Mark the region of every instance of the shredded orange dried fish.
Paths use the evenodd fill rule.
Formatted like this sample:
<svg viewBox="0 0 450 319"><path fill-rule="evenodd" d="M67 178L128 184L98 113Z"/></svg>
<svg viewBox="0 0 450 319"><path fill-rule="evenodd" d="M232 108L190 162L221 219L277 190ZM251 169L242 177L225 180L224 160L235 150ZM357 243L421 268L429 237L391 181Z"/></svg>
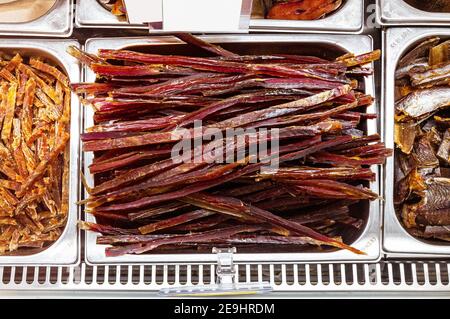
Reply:
<svg viewBox="0 0 450 319"><path fill-rule="evenodd" d="M0 129L0 254L10 254L17 250L44 248L59 238L67 221L68 209L68 183L69 161L70 101L71 95L68 77L57 67L37 57L25 58L18 54L12 57L0 56Z"/></svg>

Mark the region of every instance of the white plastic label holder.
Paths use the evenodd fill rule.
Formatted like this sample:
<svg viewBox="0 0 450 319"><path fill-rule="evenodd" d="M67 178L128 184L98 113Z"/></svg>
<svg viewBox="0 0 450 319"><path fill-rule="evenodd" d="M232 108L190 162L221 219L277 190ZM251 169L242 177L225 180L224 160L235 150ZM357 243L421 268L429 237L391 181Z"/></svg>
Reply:
<svg viewBox="0 0 450 319"><path fill-rule="evenodd" d="M216 280L216 284L202 286L180 287L162 289L159 293L161 296L174 297L207 297L230 296L264 294L274 291L268 282L254 283L238 283L236 268L233 260L233 256L236 252L236 248L213 248L212 252L217 255Z"/></svg>

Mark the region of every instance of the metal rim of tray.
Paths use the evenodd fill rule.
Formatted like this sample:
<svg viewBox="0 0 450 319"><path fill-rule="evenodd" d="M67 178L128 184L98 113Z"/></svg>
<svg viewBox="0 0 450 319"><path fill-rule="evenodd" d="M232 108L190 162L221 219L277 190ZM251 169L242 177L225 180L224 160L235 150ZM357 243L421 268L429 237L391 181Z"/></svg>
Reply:
<svg viewBox="0 0 450 319"><path fill-rule="evenodd" d="M19 36L42 37L50 36L53 37L71 37L73 30L73 0L57 0L53 7L43 16L32 21L24 23L0 23L0 35L9 36Z"/></svg>
<svg viewBox="0 0 450 319"><path fill-rule="evenodd" d="M427 26L431 25L438 26L446 26L450 25L450 13L440 13L423 11L413 7L402 0L377 0L377 19L380 24L384 26L399 26L403 25L414 26Z"/></svg>
<svg viewBox="0 0 450 319"><path fill-rule="evenodd" d="M400 222L396 214L393 203L394 181L394 156L387 160L385 167L384 206L383 250L389 257L396 258L417 258L424 257L445 258L450 256L450 244L434 245L414 237L408 233ZM420 40L431 36L450 36L450 32L440 28L394 28L383 32L383 37L384 57L383 61L385 73L383 78L384 82L383 87L384 92L382 104L384 114L380 115L383 119L383 130L386 147L394 149L393 126L394 128L394 98L395 72L399 60L404 53L415 43L420 42Z"/></svg>
<svg viewBox="0 0 450 319"><path fill-rule="evenodd" d="M381 257L381 218L379 201L369 203L369 214L366 228L356 241L351 245L359 249L365 251L367 255L356 255L347 251L340 251L325 253L289 253L271 254L270 261L277 262L357 262L378 261ZM372 38L368 36L340 35L336 36L322 35L272 35L222 35L218 36L212 35L201 37L211 42L232 43L261 43L318 43L331 45L356 54L361 54L371 50L373 46ZM106 257L104 251L106 245L96 245L97 234L90 232L85 232L86 243L85 248L86 262L91 265L98 264L112 264L155 263L159 262L174 263L213 263L218 260L214 254L140 255L129 255L117 257ZM116 49L132 45L150 45L183 44L183 42L172 37L162 37L153 38L102 38L88 39L85 48L88 53L94 53L100 48ZM238 254L233 257L236 262L245 262L254 263L267 261L267 254ZM91 152L84 155L84 169L88 184L93 185L93 181L88 169L93 157ZM370 76L365 79L366 93L376 97L374 78ZM92 127L92 109L85 109L84 118L84 127ZM377 177L377 182L371 184L372 191L380 194L379 183L379 167L373 167ZM378 126L376 121L368 121L368 134L378 134ZM85 82L95 81L95 74L85 67ZM87 222L95 222L95 217L89 214L85 217ZM377 111L375 102L367 111L371 113Z"/></svg>
<svg viewBox="0 0 450 319"><path fill-rule="evenodd" d="M80 147L79 138L70 138L70 166L69 189L69 211L65 229L58 240L46 249L36 254L21 256L0 256L0 265L55 265L59 266L76 265L80 262L80 237L77 225L80 207L75 203L79 201L80 187L80 180L79 176L80 166ZM30 52L40 52L44 55L57 62L64 68L71 82L79 82L81 79L81 70L80 66L76 60L66 53L67 47L71 45L80 46L77 40L46 40L44 44L42 40L32 39L0 39L0 49L15 51ZM80 132L80 104L76 95L72 92L71 101L71 136L79 136Z"/></svg>

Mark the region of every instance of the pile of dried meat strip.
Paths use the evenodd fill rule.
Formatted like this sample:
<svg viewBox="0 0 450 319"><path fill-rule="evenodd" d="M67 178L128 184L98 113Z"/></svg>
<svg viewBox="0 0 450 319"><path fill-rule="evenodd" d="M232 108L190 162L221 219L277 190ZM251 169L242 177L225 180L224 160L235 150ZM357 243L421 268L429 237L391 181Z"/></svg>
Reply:
<svg viewBox="0 0 450 319"><path fill-rule="evenodd" d="M378 135L367 136L363 130L364 123L377 117L365 111L374 101L360 89L362 78L373 71L364 65L380 58L379 50L360 56L348 54L335 60L328 60L313 56L285 55L238 55L187 34L179 34L178 37L211 53L214 57L170 56L123 50L99 50L98 55L92 55L70 48L69 52L91 68L98 76L97 83L72 84L73 90L82 96L84 105L95 108L94 123L82 136L84 151L96 154L89 172L95 175L95 186L86 186L90 196L84 202L87 212L95 216L97 223L80 222L81 228L100 233L97 243L109 245L106 249L106 256L180 251L210 251L211 247L234 246L240 249L252 248L302 251L323 246L331 246L363 254L342 241L345 233L359 233L365 222L351 210L363 201L377 200L379 196L367 187L376 179L370 165L382 164L391 153L381 142ZM216 161L198 160L196 148L188 155L190 161L178 162L173 160L173 149L184 137L177 132L191 133L197 121L202 121L203 129L214 129L220 132L238 128L256 130L253 138L246 139L243 148L234 140L219 140L220 146L231 152L232 157L243 150L244 158L239 161ZM263 161L253 161L250 149L262 139L271 146L268 156L277 161L278 169L264 167ZM278 134L263 135L261 128L278 130ZM209 148L216 140L200 142L200 148Z"/></svg>

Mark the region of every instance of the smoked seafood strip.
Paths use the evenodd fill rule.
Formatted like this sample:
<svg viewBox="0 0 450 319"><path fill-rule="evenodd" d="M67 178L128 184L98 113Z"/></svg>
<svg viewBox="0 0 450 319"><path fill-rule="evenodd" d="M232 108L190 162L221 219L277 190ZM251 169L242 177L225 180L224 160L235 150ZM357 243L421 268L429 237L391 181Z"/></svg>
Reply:
<svg viewBox="0 0 450 319"><path fill-rule="evenodd" d="M0 254L27 253L27 249L44 249L57 240L63 232L68 216L69 194L68 186L69 162L70 101L71 93L67 76L57 67L37 57L23 57L18 54L12 57L0 56L0 60L6 63L0 70L0 245Z"/></svg>
<svg viewBox="0 0 450 319"><path fill-rule="evenodd" d="M449 117L450 93L448 86L450 82L448 46L449 42L434 36L422 42L405 55L400 61L396 74L395 137L396 150L395 173L395 196L394 200L396 211L408 232L414 236L429 239L444 241L450 241L450 204L448 197L450 191L449 158L450 133L448 122Z"/></svg>
<svg viewBox="0 0 450 319"><path fill-rule="evenodd" d="M290 0L286 1L272 0L273 4L267 15L267 19L290 20L316 20L339 9L342 4L342 0Z"/></svg>
<svg viewBox="0 0 450 319"><path fill-rule="evenodd" d="M367 136L362 130L366 121L375 119L377 115L365 113L374 100L359 90L358 76L372 73L367 64L379 58L378 51L357 56L350 54L331 60L312 56L282 55L241 56L197 39L190 35L176 35L182 40L207 51L212 57L175 56L151 54L127 50L100 50L97 56L69 49L71 53L97 74L97 83L72 84L73 90L80 95L84 104L94 110L94 124L81 136L84 152L95 152L89 168L96 184L87 186L88 197L80 203L96 218L96 223L80 222L81 229L99 233L98 244L107 245L106 256L180 251L197 252L216 246L258 247L270 249L277 247L297 247L298 251L310 249L346 249L357 254L365 254L350 246L345 234L358 232L364 223L355 212L362 202L380 199L368 187L376 175L370 166L382 163L391 153L377 135ZM225 137L231 129L244 131L245 135ZM214 132L224 138L204 137ZM139 81L152 78L154 83ZM185 143L190 145L186 150L180 146ZM118 74L127 81L117 81ZM179 162L173 157L182 154Z"/></svg>
<svg viewBox="0 0 450 319"><path fill-rule="evenodd" d="M124 1L122 0L98 0L100 4L101 4L107 9L111 11L111 13L119 17L126 15L126 11Z"/></svg>

